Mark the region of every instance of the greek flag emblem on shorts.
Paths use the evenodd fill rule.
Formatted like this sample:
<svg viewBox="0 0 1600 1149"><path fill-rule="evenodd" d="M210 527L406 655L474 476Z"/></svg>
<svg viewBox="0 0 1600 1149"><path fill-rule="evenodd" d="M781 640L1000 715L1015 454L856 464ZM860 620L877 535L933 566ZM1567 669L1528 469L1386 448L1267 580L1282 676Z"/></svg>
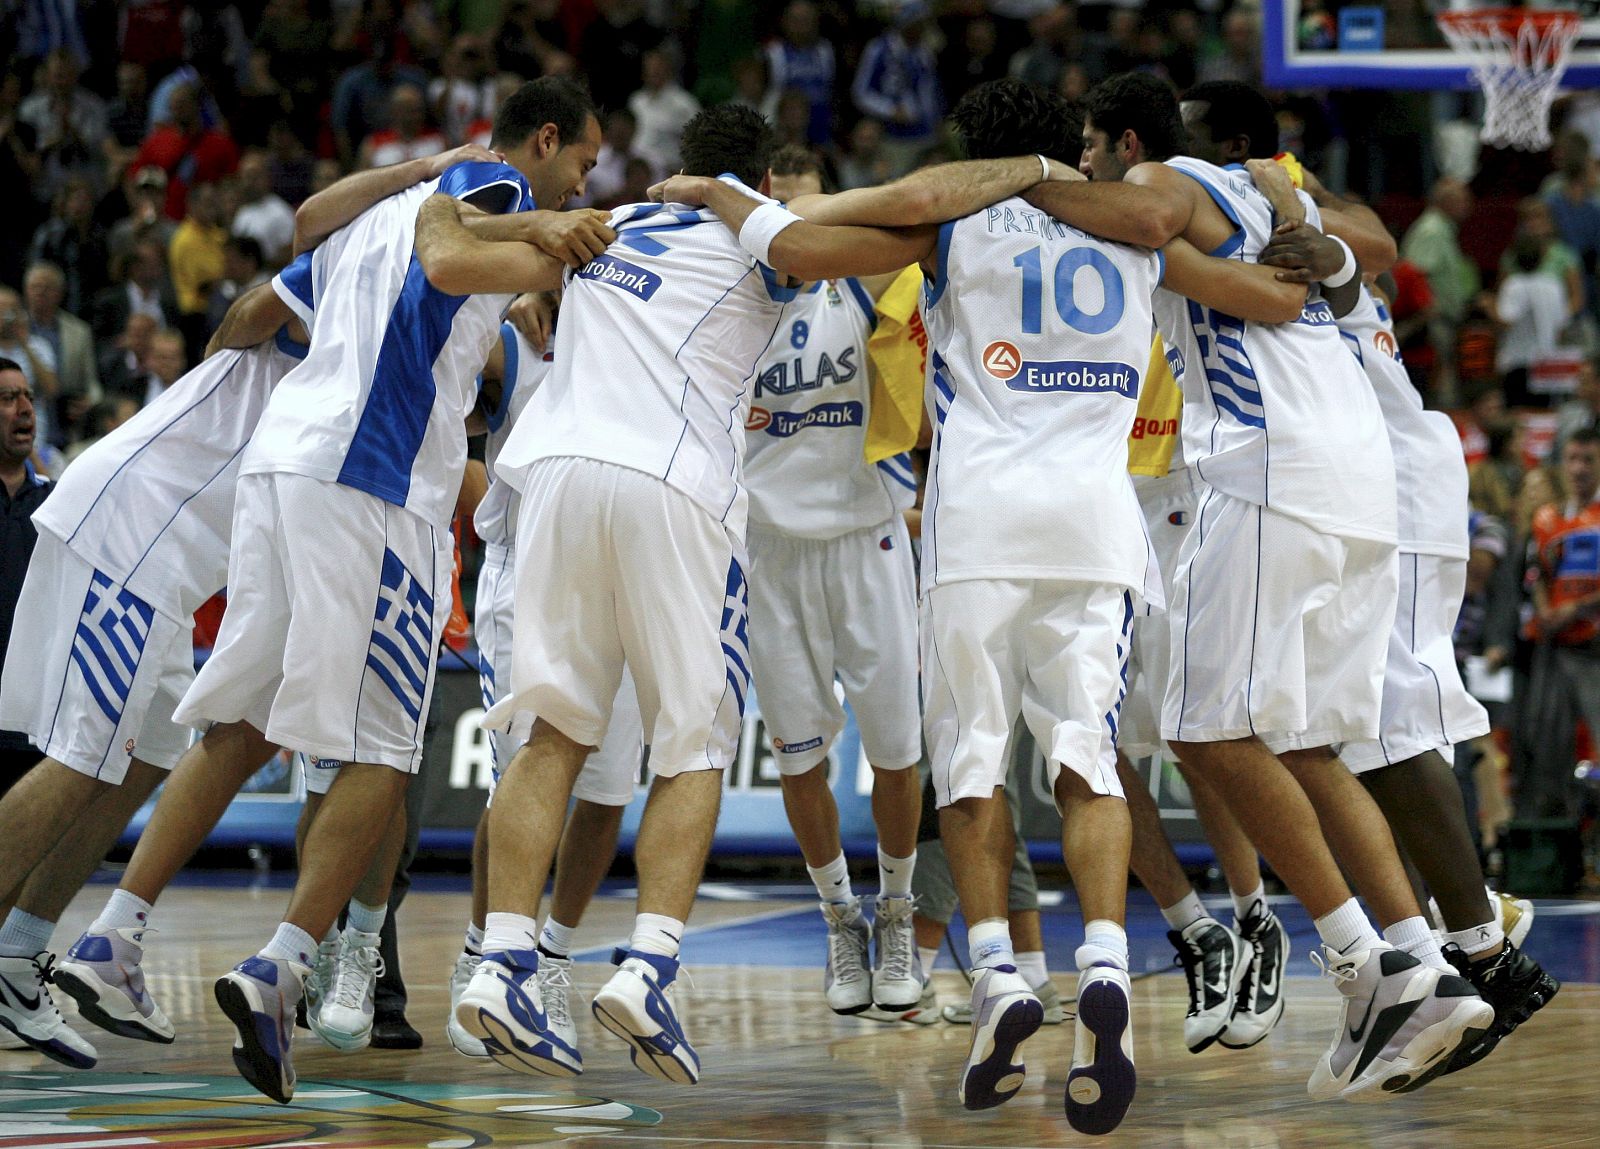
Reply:
<svg viewBox="0 0 1600 1149"><path fill-rule="evenodd" d="M121 589L102 573L94 571L74 636L71 653L97 706L114 725L120 722L151 628L154 609L126 589Z"/></svg>
<svg viewBox="0 0 1600 1149"><path fill-rule="evenodd" d="M727 681L737 701L739 713L742 717L750 683L748 631L748 591L744 573L736 558L730 564L725 590L725 597L721 620L721 643L725 658Z"/></svg>
<svg viewBox="0 0 1600 1149"><path fill-rule="evenodd" d="M433 649L432 635L434 600L394 552L385 548L373 628L366 665L391 691L414 722L420 719Z"/></svg>

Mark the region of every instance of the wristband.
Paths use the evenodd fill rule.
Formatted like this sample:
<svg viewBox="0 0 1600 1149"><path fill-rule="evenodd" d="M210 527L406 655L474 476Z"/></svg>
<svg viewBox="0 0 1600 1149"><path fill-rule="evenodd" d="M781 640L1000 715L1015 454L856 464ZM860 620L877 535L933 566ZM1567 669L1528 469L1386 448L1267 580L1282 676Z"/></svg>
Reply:
<svg viewBox="0 0 1600 1149"><path fill-rule="evenodd" d="M776 202L763 203L749 215L740 229L738 239L741 247L763 265L769 266L769 250L772 242L780 232L793 224L803 222L801 218Z"/></svg>
<svg viewBox="0 0 1600 1149"><path fill-rule="evenodd" d="M1344 263L1338 271L1322 280L1324 286L1337 289L1346 285L1353 279L1359 270L1359 266L1353 253L1347 244L1336 236L1329 235L1328 238L1337 243L1344 253Z"/></svg>
<svg viewBox="0 0 1600 1149"><path fill-rule="evenodd" d="M1051 178L1051 171L1048 159L1041 153L1037 153L1036 157L1041 164L1042 171L1041 182L1048 182Z"/></svg>

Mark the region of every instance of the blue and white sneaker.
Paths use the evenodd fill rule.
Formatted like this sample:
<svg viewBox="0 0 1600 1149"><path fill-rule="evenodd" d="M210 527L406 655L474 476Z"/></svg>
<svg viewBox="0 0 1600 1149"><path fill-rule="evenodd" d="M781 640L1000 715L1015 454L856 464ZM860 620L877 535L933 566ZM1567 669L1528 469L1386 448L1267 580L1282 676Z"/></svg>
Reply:
<svg viewBox="0 0 1600 1149"><path fill-rule="evenodd" d="M488 1056L501 1066L523 1074L566 1077L582 1073L582 1060L577 1047L555 1033L541 997L539 976L540 956L534 949L485 953L455 1007L455 1019L468 1036L481 1040Z"/></svg>
<svg viewBox="0 0 1600 1149"><path fill-rule="evenodd" d="M592 1000L592 1010L599 1023L628 1044L634 1065L646 1074L674 1084L695 1084L700 1078L700 1061L675 1014L670 991L679 969L678 960L648 953L617 949L613 955L613 963L621 967Z"/></svg>
<svg viewBox="0 0 1600 1149"><path fill-rule="evenodd" d="M176 1035L172 1024L146 988L141 965L144 927L83 933L52 972L52 981L75 1000L84 1019L118 1036L159 1043L171 1043Z"/></svg>
<svg viewBox="0 0 1600 1149"><path fill-rule="evenodd" d="M913 928L914 897L881 896L877 898L872 933L876 953L871 975L872 1005L885 1012L901 1012L918 1008L925 980Z"/></svg>
<svg viewBox="0 0 1600 1149"><path fill-rule="evenodd" d="M1083 1134L1098 1135L1109 1133L1121 1123L1134 1096L1136 1085L1131 1028L1131 983L1127 972L1114 966L1095 965L1081 972L1078 981L1074 1054L1066 1086L1065 1111L1070 1126Z"/></svg>
<svg viewBox="0 0 1600 1149"><path fill-rule="evenodd" d="M979 969L972 986L972 1039L958 1088L958 1097L967 1110L981 1110L996 1107L1011 1099L1020 1089L1025 1079L1025 1067L1017 1056L1020 1046L1037 1031L1043 1020L1043 1005L1014 966L1008 964Z"/></svg>
<svg viewBox="0 0 1600 1149"><path fill-rule="evenodd" d="M0 1027L20 1041L22 1047L29 1048L71 1068L89 1069L98 1062L95 1048L68 1027L49 991L51 953L42 952L34 957L0 957Z"/></svg>
<svg viewBox="0 0 1600 1149"><path fill-rule="evenodd" d="M233 1060L243 1078L261 1093L286 1105L294 1096L296 1077L292 1061L292 1045L296 1011L310 967L295 961L268 958L258 954L245 959L215 983L214 992L218 1004L238 1032L233 1051Z"/></svg>

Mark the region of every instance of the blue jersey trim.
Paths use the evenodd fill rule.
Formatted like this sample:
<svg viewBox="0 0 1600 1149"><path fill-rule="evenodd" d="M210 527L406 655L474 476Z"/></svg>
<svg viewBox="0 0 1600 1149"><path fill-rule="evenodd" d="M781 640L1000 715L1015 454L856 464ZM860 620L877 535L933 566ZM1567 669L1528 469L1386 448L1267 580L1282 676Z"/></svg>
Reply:
<svg viewBox="0 0 1600 1149"><path fill-rule="evenodd" d="M764 264L757 263L761 276L769 297L772 301L780 303L787 303L795 299L800 294L800 285L785 286L779 282L778 274L771 268Z"/></svg>
<svg viewBox="0 0 1600 1149"><path fill-rule="evenodd" d="M309 350L308 346L293 339L289 334L287 325L279 328L274 337L274 345L281 352L298 360L304 360Z"/></svg>
<svg viewBox="0 0 1600 1149"><path fill-rule="evenodd" d="M500 337L504 354L500 399L496 410L486 416L490 432L499 432L509 412L512 396L516 386L520 360L520 348L515 330L510 323L502 323Z"/></svg>
<svg viewBox="0 0 1600 1149"><path fill-rule="evenodd" d="M440 178L437 191L464 201L492 214L505 214L526 210L533 206L531 191L522 175L507 164L482 161L467 161L450 166Z"/></svg>
<svg viewBox="0 0 1600 1149"><path fill-rule="evenodd" d="M869 328L875 330L877 323L877 316L874 303L870 295L856 277L847 277L844 281L848 287L850 294L862 308L868 320Z"/></svg>
<svg viewBox="0 0 1600 1149"><path fill-rule="evenodd" d="M1155 255L1158 265L1156 280L1157 287L1163 284L1166 270L1166 260L1163 250L1159 249L1155 249L1153 254Z"/></svg>
<svg viewBox="0 0 1600 1149"><path fill-rule="evenodd" d="M290 307L299 313L302 319L308 321L315 307L313 276L313 251L308 251L301 254L277 273L276 280L283 290L279 291L280 297L285 290L300 307Z"/></svg>
<svg viewBox="0 0 1600 1149"><path fill-rule="evenodd" d="M940 225L938 230L937 251L938 268L933 282L925 287L927 305L932 306L937 304L943 293L948 281L948 269L949 251L953 236L953 231L957 221L951 220Z"/></svg>
<svg viewBox="0 0 1600 1149"><path fill-rule="evenodd" d="M1175 167L1174 170L1194 180L1205 190L1212 200L1234 226L1235 230L1231 237L1208 254L1217 258L1229 258L1242 247L1245 241L1245 231L1243 223L1234 207L1221 192L1198 174L1180 167Z"/></svg>

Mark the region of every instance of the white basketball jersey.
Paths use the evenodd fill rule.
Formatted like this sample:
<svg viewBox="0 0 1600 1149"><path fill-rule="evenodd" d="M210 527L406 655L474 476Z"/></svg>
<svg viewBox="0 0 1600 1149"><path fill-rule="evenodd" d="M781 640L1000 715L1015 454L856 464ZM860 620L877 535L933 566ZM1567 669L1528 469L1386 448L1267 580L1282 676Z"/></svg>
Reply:
<svg viewBox="0 0 1600 1149"><path fill-rule="evenodd" d="M1358 305L1337 323L1349 346L1366 373L1385 419L1396 471L1399 544L1403 551L1462 559L1469 558L1468 521L1468 476L1460 439L1452 420L1442 412L1426 410L1401 361L1388 309L1364 286Z"/></svg>
<svg viewBox="0 0 1600 1149"><path fill-rule="evenodd" d="M502 163L469 162L452 166L439 178L381 201L350 224L347 246L333 265L313 322L310 353L275 392L245 457L242 473L290 472L357 488L443 526L453 513L466 453L464 421L476 397L476 381L512 296L496 294L449 296L432 287L413 251L417 210L432 193L446 193L498 214L531 209L531 197L522 175Z"/></svg>
<svg viewBox="0 0 1600 1149"><path fill-rule="evenodd" d="M1231 496L1267 506L1330 534L1392 543L1396 538L1393 462L1377 401L1348 356L1337 353L1342 343L1330 309L1322 299L1313 297L1295 322L1273 325L1245 321L1190 302L1187 316L1201 360L1186 375L1182 433L1185 457L1205 481ZM1177 157L1167 164L1197 180L1237 229L1232 238L1212 255L1255 261L1268 242L1275 220L1271 207L1242 167L1221 168L1187 157ZM1320 216L1307 197L1308 221L1320 225Z"/></svg>
<svg viewBox="0 0 1600 1149"><path fill-rule="evenodd" d="M643 471L677 488L742 538L748 506L741 471L752 375L794 290L779 286L775 274L744 252L731 232L711 212L674 205L639 204L618 208L610 219L619 236L607 251L569 276L555 339L555 365L500 455L499 471L513 482L536 460L552 457L587 457Z"/></svg>
<svg viewBox="0 0 1600 1149"><path fill-rule="evenodd" d="M513 542L520 505L521 492L497 472L497 461L523 410L549 373L554 359L553 346L541 354L509 323L503 323L500 336L505 358L501 396L497 409L488 416L489 428L485 445L485 463L489 476L489 486L475 513L474 520L475 531L485 543L509 545Z"/></svg>
<svg viewBox="0 0 1600 1149"><path fill-rule="evenodd" d="M1160 596L1142 514L1128 474L1128 445L1153 333L1152 296L1163 269L1160 255L1091 237L1014 198L941 227L939 275L927 290L926 320L936 431L924 505L923 588L963 579L1070 579L1112 584Z"/></svg>
<svg viewBox="0 0 1600 1149"><path fill-rule="evenodd" d="M797 537L824 539L882 524L915 503L916 481L907 455L870 465L865 462L866 427L872 406L866 343L876 322L873 300L856 279L812 284L792 302L757 367L745 445L745 480L749 491L751 524Z"/></svg>

